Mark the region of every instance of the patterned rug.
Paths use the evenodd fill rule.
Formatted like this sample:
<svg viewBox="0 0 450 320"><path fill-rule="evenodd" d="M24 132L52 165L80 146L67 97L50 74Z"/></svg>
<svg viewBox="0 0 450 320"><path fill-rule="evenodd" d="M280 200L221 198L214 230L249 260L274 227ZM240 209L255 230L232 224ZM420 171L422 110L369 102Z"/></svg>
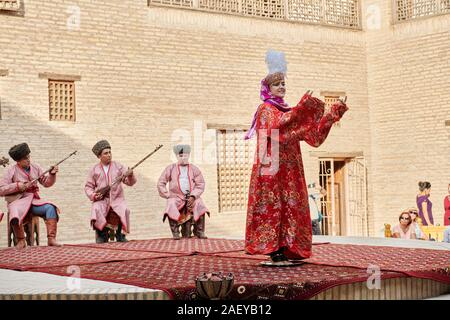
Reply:
<svg viewBox="0 0 450 320"><path fill-rule="evenodd" d="M313 245L312 257L303 261L311 264L358 268L366 270L370 267L386 271L400 272L412 277L424 278L444 282L450 284L450 251L442 250L435 250L415 248L406 248L382 246L352 245L340 244L329 244L325 245ZM265 260L268 258L263 255L249 255L242 251L238 252L218 253L212 254L216 256L243 259Z"/></svg>
<svg viewBox="0 0 450 320"><path fill-rule="evenodd" d="M105 248L113 250L128 251L158 252L163 253L181 253L186 254L209 253L216 253L242 251L244 247L244 242L240 240L230 240L209 238L207 239L198 239L194 238L186 239L182 239L175 241L171 238L165 238L161 239L154 239L148 240L130 241L125 243L113 242L105 244L89 244L75 245L76 247Z"/></svg>
<svg viewBox="0 0 450 320"><path fill-rule="evenodd" d="M382 270L389 271L401 272L412 277L425 278L443 282L450 284L450 250L435 250L416 248L406 248L382 246L351 245L335 244L330 244L325 246L313 246L313 256L305 261L309 263L332 266L345 266L366 269L370 266L374 266L378 267Z"/></svg>
<svg viewBox="0 0 450 320"><path fill-rule="evenodd" d="M30 271L36 268L50 268L61 266L83 265L110 262L161 258L177 256L181 254L146 252L139 252L111 250L99 248L91 248L71 246L54 247L42 246L35 246L19 250L12 248L4 249L0 250L0 268L22 271Z"/></svg>
<svg viewBox="0 0 450 320"><path fill-rule="evenodd" d="M196 255L160 259L127 261L80 266L80 277L98 280L109 281L148 288L163 290L169 294L172 299L195 300L200 299L195 288L195 278L204 272L219 271L226 273L232 272L236 281L228 298L233 300L252 299L286 299L290 300L299 299L308 299L322 291L337 285L367 281L368 277L366 270L346 267L336 267L307 264L298 267L274 269L260 266L252 259L241 259L211 256ZM35 269L35 271L67 276L68 274L64 267L48 269L50 268ZM406 277L402 273L391 272L381 272L381 279Z"/></svg>
<svg viewBox="0 0 450 320"><path fill-rule="evenodd" d="M370 266L380 267L382 279L390 278L413 277L430 279L450 284L450 251L358 245L326 244L320 243L313 245L313 255L304 265L286 268L269 268L260 266L259 262L267 259L266 255L246 255L243 250L244 241L220 239L187 239L176 241L169 239L155 239L123 243L68 245L61 247L30 247L23 250L9 249L0 250L0 268L48 273L66 276L71 275L68 266L79 266L81 278L107 281L166 291L174 299L199 299L195 287L195 278L203 273L216 272L233 273L235 280L234 286L229 296L230 299L307 299L329 288L339 285L367 281L370 275L366 269Z"/></svg>

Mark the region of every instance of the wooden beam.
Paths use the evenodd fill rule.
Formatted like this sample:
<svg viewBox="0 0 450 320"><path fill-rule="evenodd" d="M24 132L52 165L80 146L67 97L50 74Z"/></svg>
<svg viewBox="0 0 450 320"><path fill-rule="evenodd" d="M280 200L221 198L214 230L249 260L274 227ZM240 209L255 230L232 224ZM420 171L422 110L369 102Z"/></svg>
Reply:
<svg viewBox="0 0 450 320"><path fill-rule="evenodd" d="M361 151L349 152L336 152L316 151L310 151L310 156L318 158L350 158L363 157L364 155L365 154Z"/></svg>
<svg viewBox="0 0 450 320"><path fill-rule="evenodd" d="M332 96L341 97L346 96L346 93L343 91L321 91L320 94L320 96L324 96L322 97L328 96Z"/></svg>
<svg viewBox="0 0 450 320"><path fill-rule="evenodd" d="M250 128L250 124L225 124L211 123L207 123L207 129L224 130L247 130Z"/></svg>
<svg viewBox="0 0 450 320"><path fill-rule="evenodd" d="M25 13L24 6L25 8L24 1L25 0L7 0L5 1L0 1L0 15L6 15L13 16L24 17Z"/></svg>
<svg viewBox="0 0 450 320"><path fill-rule="evenodd" d="M8 76L9 74L9 70L7 69L0 69L0 77L3 76Z"/></svg>
<svg viewBox="0 0 450 320"><path fill-rule="evenodd" d="M19 11L21 7L21 0L9 0L5 1L0 1L0 9L2 12L13 11Z"/></svg>
<svg viewBox="0 0 450 320"><path fill-rule="evenodd" d="M38 75L40 79L59 80L60 81L79 81L81 80L81 76L77 75L58 74L54 73L49 73L45 72L47 73L39 73L39 75Z"/></svg>

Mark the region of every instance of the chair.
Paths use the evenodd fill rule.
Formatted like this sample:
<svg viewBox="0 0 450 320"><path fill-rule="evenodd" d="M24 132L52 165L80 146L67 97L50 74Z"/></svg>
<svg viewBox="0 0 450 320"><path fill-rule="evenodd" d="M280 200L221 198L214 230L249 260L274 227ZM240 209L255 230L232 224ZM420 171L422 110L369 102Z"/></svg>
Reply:
<svg viewBox="0 0 450 320"><path fill-rule="evenodd" d="M23 222L25 234L26 241L28 246L35 246L33 245L40 246L40 237L39 220L39 216L32 216L31 214L27 214L27 215ZM8 243L8 247L12 247L12 244L17 245L17 240L12 228L9 222L9 213L8 211L7 220L7 227Z"/></svg>

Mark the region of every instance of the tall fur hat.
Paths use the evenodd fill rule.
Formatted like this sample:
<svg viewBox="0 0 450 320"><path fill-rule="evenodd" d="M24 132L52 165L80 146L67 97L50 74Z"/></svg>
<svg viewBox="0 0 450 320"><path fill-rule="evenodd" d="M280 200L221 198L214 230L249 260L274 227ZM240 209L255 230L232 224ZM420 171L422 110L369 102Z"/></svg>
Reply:
<svg viewBox="0 0 450 320"><path fill-rule="evenodd" d="M111 149L111 146L107 140L100 140L93 146L92 151L97 157L101 154L104 149Z"/></svg>
<svg viewBox="0 0 450 320"><path fill-rule="evenodd" d="M29 155L31 151L27 143L21 143L10 148L9 153L9 154L14 161L19 161Z"/></svg>
<svg viewBox="0 0 450 320"><path fill-rule="evenodd" d="M189 153L191 152L191 148L190 145L184 144L180 144L173 147L173 150L176 155L182 154Z"/></svg>

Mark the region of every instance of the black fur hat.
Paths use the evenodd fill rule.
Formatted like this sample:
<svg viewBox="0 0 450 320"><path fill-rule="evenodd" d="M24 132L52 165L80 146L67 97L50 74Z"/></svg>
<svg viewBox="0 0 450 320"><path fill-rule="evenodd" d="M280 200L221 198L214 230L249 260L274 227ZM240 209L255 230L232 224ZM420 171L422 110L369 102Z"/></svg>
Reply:
<svg viewBox="0 0 450 320"><path fill-rule="evenodd" d="M21 160L30 154L31 151L27 143L21 143L10 148L9 153L9 154L14 161L19 161Z"/></svg>

